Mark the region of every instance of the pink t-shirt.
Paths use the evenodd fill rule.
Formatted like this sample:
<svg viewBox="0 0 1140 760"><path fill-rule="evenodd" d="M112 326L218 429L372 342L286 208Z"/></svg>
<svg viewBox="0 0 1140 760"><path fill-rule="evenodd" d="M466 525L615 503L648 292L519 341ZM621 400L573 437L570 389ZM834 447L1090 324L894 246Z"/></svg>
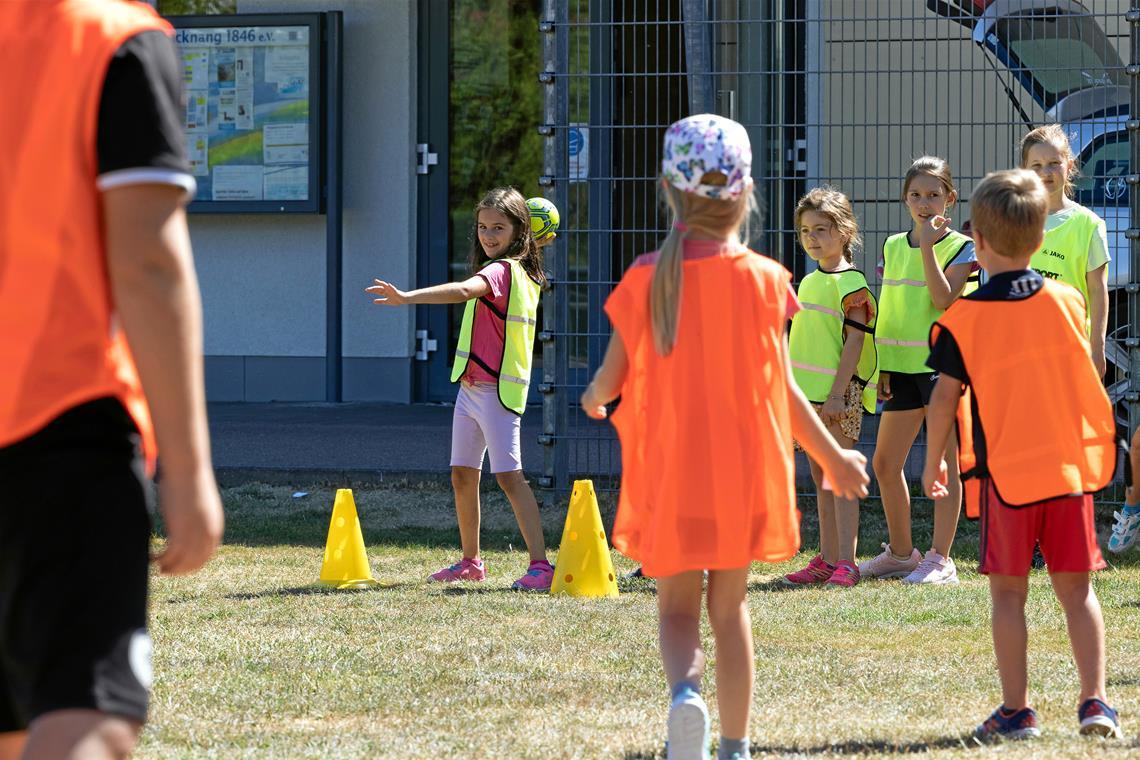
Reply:
<svg viewBox="0 0 1140 760"><path fill-rule="evenodd" d="M471 340L471 352L473 359L469 361L463 377L467 382L479 382L496 383L498 378L479 365L480 361L496 372L500 369L504 350L505 334L505 317L507 313L511 278L510 264L504 261L493 261L477 273L486 281L491 292L478 301L475 308ZM491 302L498 315L487 305L487 301Z"/></svg>

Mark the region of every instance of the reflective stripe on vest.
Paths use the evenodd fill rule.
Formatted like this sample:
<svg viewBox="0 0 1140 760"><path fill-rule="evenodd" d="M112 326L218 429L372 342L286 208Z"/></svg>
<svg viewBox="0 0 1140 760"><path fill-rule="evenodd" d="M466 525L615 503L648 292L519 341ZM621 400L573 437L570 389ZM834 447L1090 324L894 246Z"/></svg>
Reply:
<svg viewBox="0 0 1140 760"><path fill-rule="evenodd" d="M535 318L541 295L541 287L527 275L523 267L516 259L501 259L510 266L511 278L507 312L504 318L504 337L503 354L498 367L489 367L471 354L471 343L476 305L481 299L472 299L466 302L451 378L451 382L457 382L464 376L469 360L474 360L496 377L500 401L506 409L520 415L524 412L530 380L536 322Z"/></svg>
<svg viewBox="0 0 1140 760"><path fill-rule="evenodd" d="M1089 345L1082 328L1083 304L1074 289L1046 280L1040 291L1020 301L984 301L960 298L932 328L931 343L943 328L951 334L960 350L973 397L959 405L959 462L964 478L989 476L1004 503L1018 507L1069 494L1090 493L1103 488L1112 477L1115 461L1115 425L1111 404L1089 356ZM967 504L967 515L978 514L977 504ZM967 497L977 498L979 489L967 489Z"/></svg>
<svg viewBox="0 0 1140 760"><path fill-rule="evenodd" d="M888 238L883 247L884 270L880 298L880 314L875 339L879 349L879 366L884 371L914 374L931 372L925 363L929 356L928 338L931 325L943 312L934 306L927 287L921 249L910 247L906 233L898 233ZM946 269L971 238L952 230L934 245L935 257L942 270ZM974 285L967 285L963 293L974 290Z"/></svg>
<svg viewBox="0 0 1140 760"><path fill-rule="evenodd" d="M0 164L0 273L0 447L28 437L68 409L100 397L118 397L138 425L149 461L156 453L148 409L126 341L117 323L108 276L100 193L96 187L99 96L111 58L127 39L145 31L173 32L170 26L145 4L120 0L70 0L66 2L4 1L0 19L0 47L10 62L22 62L15 68L7 67L2 75L6 108L0 118L0 140L9 159Z"/></svg>
<svg viewBox="0 0 1140 760"><path fill-rule="evenodd" d="M851 269L839 272L813 271L802 280L798 288L798 297L803 308L793 316L789 344L790 362L795 380L807 398L815 403L823 403L830 394L839 365L847 330L854 329L844 325L843 299L861 290L868 290L871 333L865 334L862 349L853 379L864 385L862 402L866 412L875 412L878 372L876 347L873 335L877 317L877 305L868 288L864 275L857 270Z"/></svg>
<svg viewBox="0 0 1140 760"><path fill-rule="evenodd" d="M1081 294L1087 307L1089 297L1087 279L1088 254L1093 235L1097 234L1097 227L1105 223L1096 214L1079 206L1064 223L1046 232L1042 246L1031 258L1029 266L1046 278L1065 283L1077 289ZM1086 315L1086 335L1091 327L1090 315Z"/></svg>

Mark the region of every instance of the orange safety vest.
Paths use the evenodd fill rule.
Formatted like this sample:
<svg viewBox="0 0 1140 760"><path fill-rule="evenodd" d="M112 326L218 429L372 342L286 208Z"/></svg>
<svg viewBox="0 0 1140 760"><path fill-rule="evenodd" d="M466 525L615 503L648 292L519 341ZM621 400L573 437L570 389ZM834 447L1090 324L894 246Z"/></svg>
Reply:
<svg viewBox="0 0 1140 760"><path fill-rule="evenodd" d="M171 34L173 29L147 5L125 0L5 0L0 8L0 75L6 106L0 119L0 141L6 155L0 166L0 340L0 447L30 436L69 408L102 397L117 397L125 404L142 434L147 455L153 459L155 449L149 413L123 333L117 325L108 277L100 193L97 189L97 122L103 84L112 55L127 39L143 31L158 30Z"/></svg>
<svg viewBox="0 0 1140 760"><path fill-rule="evenodd" d="M751 561L779 562L793 556L799 548L799 518L795 506L787 354L785 341L790 275L780 264L746 249L726 250L714 256L683 263L683 290L676 344L669 356L660 356L655 349L649 306L649 292L655 266L635 266L628 271L606 302L606 311L627 352L629 364L620 404L611 418L621 440L622 476L618 510L612 535L615 548L641 563L647 576L666 576L693 569L726 569L747 566Z"/></svg>
<svg viewBox="0 0 1140 760"><path fill-rule="evenodd" d="M1112 479L1115 462L1115 426L1111 404L1089 357L1089 344L1084 329L1085 311L1082 296L1072 288L1046 279L1038 292L1022 300L987 301L968 298L958 299L931 328L931 346L943 328L952 335L961 353L970 384L958 407L959 464L965 488L967 517L975 518L979 515L980 478L989 477L1003 502L1012 506L1027 506L1055 497L1099 491Z"/></svg>

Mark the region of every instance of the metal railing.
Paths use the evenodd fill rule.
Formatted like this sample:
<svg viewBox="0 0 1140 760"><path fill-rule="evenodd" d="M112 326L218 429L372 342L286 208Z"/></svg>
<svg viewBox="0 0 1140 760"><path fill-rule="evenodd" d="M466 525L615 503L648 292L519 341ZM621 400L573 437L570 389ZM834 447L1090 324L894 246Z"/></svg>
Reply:
<svg viewBox="0 0 1140 760"><path fill-rule="evenodd" d="M636 256L656 248L668 225L656 187L663 128L687 114L710 110L739 120L750 132L764 223L750 245L783 263L799 281L811 268L792 231L792 212L799 195L821 183L836 186L852 199L866 246L855 259L876 291L881 277L877 267L884 239L911 224L900 198L902 177L913 159L926 153L941 156L951 163L960 200L951 214L958 229L968 220L970 191L987 172L1016 165L1018 140L1031 127L1055 121L1063 124L1082 170L1075 200L1099 213L1108 224L1110 303L1107 383L1123 430L1140 424L1140 292L1131 273L1140 271L1140 175L1140 119L1139 61L1140 0L912 0L545 0L542 14L545 159L544 187L563 213L559 237L551 251L552 285L544 297L543 360L545 488L564 494L577 477L591 477L599 491L618 487L621 453L611 426L585 419L575 401L600 362L610 331L602 306L612 286ZM879 418L866 416L859 446L871 458ZM908 476L917 477L925 451L921 435L907 464ZM812 489L802 458L797 469L801 490Z"/></svg>

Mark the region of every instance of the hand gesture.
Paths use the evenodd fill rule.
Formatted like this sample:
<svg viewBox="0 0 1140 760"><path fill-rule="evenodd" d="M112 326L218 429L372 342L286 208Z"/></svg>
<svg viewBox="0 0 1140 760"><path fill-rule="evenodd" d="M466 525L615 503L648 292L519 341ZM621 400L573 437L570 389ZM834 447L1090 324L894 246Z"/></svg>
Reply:
<svg viewBox="0 0 1140 760"><path fill-rule="evenodd" d="M586 415L592 419L599 420L605 419L608 413L605 404L600 402L595 393L593 383L590 383L584 391L580 399L581 406Z"/></svg>
<svg viewBox="0 0 1140 760"><path fill-rule="evenodd" d="M879 378L877 389L877 399L880 401L888 401L892 398L892 394L890 384L890 372L881 372Z"/></svg>
<svg viewBox="0 0 1140 760"><path fill-rule="evenodd" d="M948 479L948 468L944 458L940 458L936 467L931 461L925 467L922 478L923 490L927 497L934 499L943 499L949 494L947 483Z"/></svg>
<svg viewBox="0 0 1140 760"><path fill-rule="evenodd" d="M942 234L949 224L952 218L940 215L934 215L923 223L919 230L919 234L918 238L920 247L932 247Z"/></svg>
<svg viewBox="0 0 1140 760"><path fill-rule="evenodd" d="M398 289L392 284L379 279L374 279L375 284L365 289L365 291L374 295L373 302L377 304L388 305L402 305L407 303L406 294Z"/></svg>
<svg viewBox="0 0 1140 760"><path fill-rule="evenodd" d="M857 499L865 497L868 492L869 477L866 471L866 459L864 455L854 449L840 449L838 457L823 468L824 479L829 483L831 491L838 497L848 499Z"/></svg>
<svg viewBox="0 0 1140 760"><path fill-rule="evenodd" d="M820 413L820 417L824 424L828 426L839 422L842 418L845 411L844 399L830 396L822 405Z"/></svg>
<svg viewBox="0 0 1140 760"><path fill-rule="evenodd" d="M221 539L224 525L224 514L212 470L206 467L184 478L172 473L164 473L159 482L159 502L167 537L165 549L154 558L161 572L167 575L182 575L191 573L202 567L215 551Z"/></svg>

